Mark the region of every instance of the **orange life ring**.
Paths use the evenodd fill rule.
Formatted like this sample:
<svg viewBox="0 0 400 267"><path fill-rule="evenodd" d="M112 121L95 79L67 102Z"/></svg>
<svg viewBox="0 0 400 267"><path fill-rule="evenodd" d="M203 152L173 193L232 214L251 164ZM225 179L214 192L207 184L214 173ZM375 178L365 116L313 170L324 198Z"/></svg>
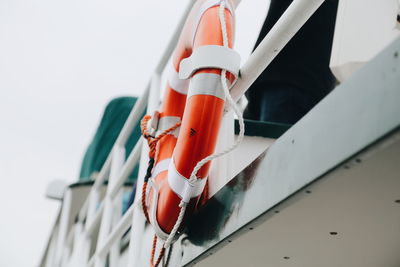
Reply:
<svg viewBox="0 0 400 267"><path fill-rule="evenodd" d="M171 70L162 105L156 119L157 135L162 134L153 147L154 166L152 170L149 185L143 192L146 197L143 201L145 213L153 226L158 237L166 239L177 221L180 210L179 203L183 200L189 203L185 218L193 212L204 189L210 166L210 161L201 167L197 173L198 179L195 185L187 183L192 171L198 162L214 152L225 105L225 96L222 89L221 76L221 69L228 70L226 77L232 83L237 76L240 60L238 54L232 50L234 30L234 12L232 3L225 0L225 7L224 11L228 41L228 47L224 47L219 14L221 0L204 0L196 3L188 17L173 55Z"/></svg>

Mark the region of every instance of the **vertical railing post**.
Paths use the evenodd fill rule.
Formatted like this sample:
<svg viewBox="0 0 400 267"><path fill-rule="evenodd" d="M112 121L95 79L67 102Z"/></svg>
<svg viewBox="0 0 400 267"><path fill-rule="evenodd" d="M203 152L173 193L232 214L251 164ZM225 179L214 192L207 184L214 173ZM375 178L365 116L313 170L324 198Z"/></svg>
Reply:
<svg viewBox="0 0 400 267"><path fill-rule="evenodd" d="M114 227L118 223L122 216L122 209L123 191L124 190L120 189L113 202L113 206L114 212L111 219L112 220L112 224ZM120 257L120 244L119 242L115 242L111 247L110 254L110 266L118 266L118 262Z"/></svg>
<svg viewBox="0 0 400 267"><path fill-rule="evenodd" d="M78 240L76 244L76 254L77 254L76 258L76 262L77 262L76 266L79 266L86 267L87 262L89 258L91 243L91 238L87 233L85 230L84 226L81 222L77 224L79 224L80 235Z"/></svg>
<svg viewBox="0 0 400 267"><path fill-rule="evenodd" d="M100 193L98 188L92 187L92 189L89 194L89 200L87 213L86 220L86 227L88 227L88 226L93 219L99 204L100 200Z"/></svg>
<svg viewBox="0 0 400 267"><path fill-rule="evenodd" d="M125 147L118 144L115 145L112 152L112 157L110 175L108 183L106 195L103 201L104 209L102 216L96 249L100 249L104 243L111 229L112 225L113 208L113 204L114 200L110 194L110 190L113 186L120 172L125 161ZM106 255L98 255L95 261L95 267L104 267L106 263Z"/></svg>
<svg viewBox="0 0 400 267"><path fill-rule="evenodd" d="M56 224L51 237L49 241L50 243L48 247L48 251L45 260L45 266L41 265L41 267L51 267L56 266L56 261L55 257L57 245L59 230L59 222L56 222Z"/></svg>
<svg viewBox="0 0 400 267"><path fill-rule="evenodd" d="M72 198L72 194L70 189L67 189L64 196L62 206L60 222L59 228L58 237L55 254L55 266L57 267L61 267L62 263L63 254L68 228L68 221L70 214L71 210Z"/></svg>

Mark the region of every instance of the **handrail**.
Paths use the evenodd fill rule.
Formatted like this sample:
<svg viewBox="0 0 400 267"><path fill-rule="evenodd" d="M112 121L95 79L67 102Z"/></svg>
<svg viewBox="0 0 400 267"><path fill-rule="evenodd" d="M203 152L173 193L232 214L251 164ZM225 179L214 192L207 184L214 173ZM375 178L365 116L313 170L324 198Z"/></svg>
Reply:
<svg viewBox="0 0 400 267"><path fill-rule="evenodd" d="M176 27L174 32L169 41L165 51L162 56L160 61L157 66L155 70L155 73L161 74L162 73L174 50L181 32L185 23L186 19L192 8L196 0L190 0L187 5Z"/></svg>
<svg viewBox="0 0 400 267"><path fill-rule="evenodd" d="M112 244L120 238L121 238L124 233L128 230L131 225L131 221L133 217L133 212L134 206L131 206L121 219L120 219L118 223L111 232L104 244L98 251L99 251L99 255L105 256L105 255L109 250L110 249Z"/></svg>
<svg viewBox="0 0 400 267"><path fill-rule="evenodd" d="M109 189L107 193L109 194L111 198L114 198L118 192L118 191L131 173L138 162L140 155L142 147L143 142L143 139L139 139L134 148L130 154L127 160L120 171L120 174L119 174L117 179L115 180L113 184L109 185Z"/></svg>
<svg viewBox="0 0 400 267"><path fill-rule="evenodd" d="M242 65L240 72L240 77L235 85L231 90L232 97L237 101L241 98L251 85L286 45L290 40L308 20L325 0L294 0L282 15L262 41L250 56L244 65Z"/></svg>

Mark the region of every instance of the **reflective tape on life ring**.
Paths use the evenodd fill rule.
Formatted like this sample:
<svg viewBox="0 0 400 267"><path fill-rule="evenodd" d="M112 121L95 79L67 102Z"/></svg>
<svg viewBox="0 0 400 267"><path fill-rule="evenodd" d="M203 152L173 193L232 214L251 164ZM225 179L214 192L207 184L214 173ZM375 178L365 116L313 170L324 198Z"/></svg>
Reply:
<svg viewBox="0 0 400 267"><path fill-rule="evenodd" d="M185 79L180 79L179 76L178 72L174 69L176 68L171 64L169 64L168 83L173 90L179 93L186 95L188 91L189 80Z"/></svg>
<svg viewBox="0 0 400 267"><path fill-rule="evenodd" d="M191 96L198 95L209 95L217 97L223 100L225 100L225 96L222 85L221 79L221 75L212 73L200 73L198 74L197 74L190 80L190 84L187 98L188 100Z"/></svg>
<svg viewBox="0 0 400 267"><path fill-rule="evenodd" d="M204 189L207 179L207 178L198 179L192 184L190 184L188 179L180 174L177 170L172 159L168 169L168 183L172 191L174 191L185 203L189 202L191 198L197 197L201 195Z"/></svg>
<svg viewBox="0 0 400 267"><path fill-rule="evenodd" d="M224 69L228 71L238 77L238 74L240 66L240 56L237 52L230 48L222 46L216 45L208 45L204 46L201 46L197 48L192 52L191 56L182 60L180 64L179 79L187 79L191 77L194 72L201 69L208 68Z"/></svg>
<svg viewBox="0 0 400 267"><path fill-rule="evenodd" d="M171 158L169 158L161 161L156 164L152 171L152 178L154 179L162 172L168 170L170 162L171 162Z"/></svg>
<svg viewBox="0 0 400 267"><path fill-rule="evenodd" d="M180 117L172 116L167 116L163 117L160 117L160 118L158 122L157 135L172 127L181 121L181 119ZM169 135L173 135L177 138L179 134L180 127L179 127L176 129L168 133Z"/></svg>

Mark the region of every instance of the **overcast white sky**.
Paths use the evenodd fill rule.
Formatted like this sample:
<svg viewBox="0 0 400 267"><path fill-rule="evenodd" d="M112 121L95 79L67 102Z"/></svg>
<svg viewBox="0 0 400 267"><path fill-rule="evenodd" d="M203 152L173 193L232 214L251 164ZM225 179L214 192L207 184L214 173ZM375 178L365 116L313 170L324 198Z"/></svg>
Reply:
<svg viewBox="0 0 400 267"><path fill-rule="evenodd" d="M9 267L37 266L59 207L59 203L45 199L44 195L47 184L54 179L63 179L73 183L77 178L81 159L99 121L103 109L109 100L119 95L140 95L146 84L187 2L180 0L158 1L112 0L0 0L0 173L1 177L0 196L0 266ZM237 12L237 48L244 60L249 54L267 10L268 0L243 0Z"/></svg>

